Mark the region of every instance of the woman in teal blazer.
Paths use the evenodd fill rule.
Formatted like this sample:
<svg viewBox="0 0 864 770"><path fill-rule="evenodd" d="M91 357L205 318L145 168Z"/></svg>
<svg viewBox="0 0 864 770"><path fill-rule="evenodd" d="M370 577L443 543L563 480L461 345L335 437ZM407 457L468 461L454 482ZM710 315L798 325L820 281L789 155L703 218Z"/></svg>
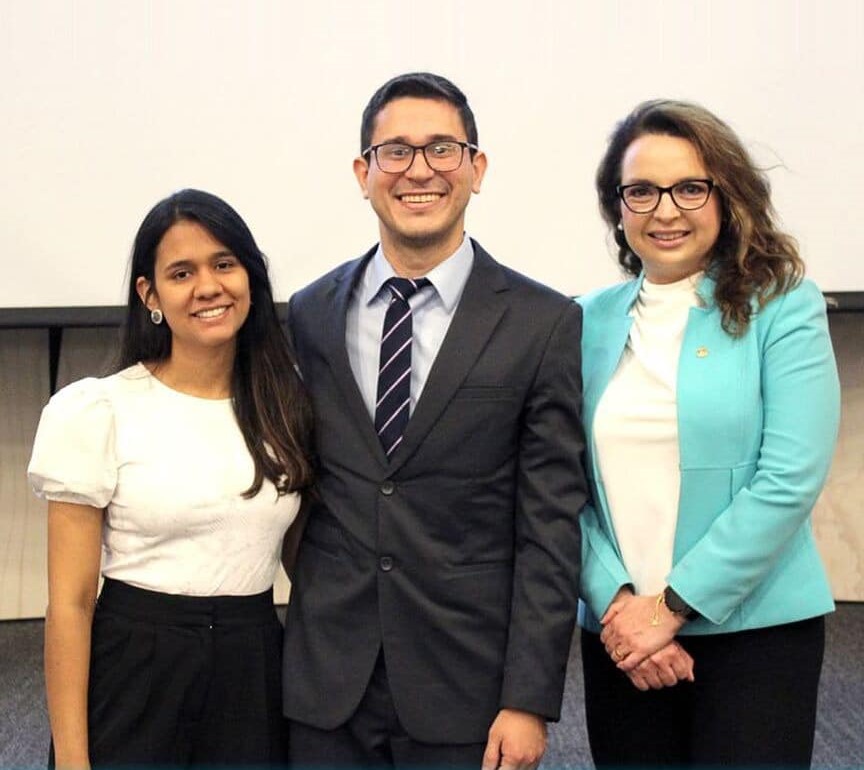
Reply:
<svg viewBox="0 0 864 770"><path fill-rule="evenodd" d="M839 422L839 387L822 295L804 273L794 242L774 226L768 183L730 128L705 109L685 102L657 101L641 104L616 128L596 175L601 211L615 236L621 264L632 280L582 297L584 409L593 502L581 515L583 539L580 617L589 737L597 766L662 764L809 765L815 727L816 695L824 645L824 614L833 610L831 590L812 535L811 512L828 473Z"/></svg>

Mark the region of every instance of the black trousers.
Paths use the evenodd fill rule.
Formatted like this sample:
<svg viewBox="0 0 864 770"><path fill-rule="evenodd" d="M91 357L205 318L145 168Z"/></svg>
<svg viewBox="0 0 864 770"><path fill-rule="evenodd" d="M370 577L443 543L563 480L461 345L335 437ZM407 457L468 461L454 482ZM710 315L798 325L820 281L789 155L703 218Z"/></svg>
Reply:
<svg viewBox="0 0 864 770"><path fill-rule="evenodd" d="M274 610L272 590L252 596L189 597L152 592L106 579L95 610L92 639L88 713L90 761L95 766L149 765L170 766L211 765L277 765L286 762L285 723L281 713L281 669L282 629Z"/></svg>
<svg viewBox="0 0 864 770"><path fill-rule="evenodd" d="M824 652L824 618L819 617L799 622L748 631L702 636L679 636L678 640L694 659L695 683L680 682L673 687L640 692L610 659L597 635L583 630L581 640L585 687L586 719L592 756L597 767L637 765L641 767L730 765L740 767L775 765L809 767L814 741L818 685Z"/></svg>
<svg viewBox="0 0 864 770"><path fill-rule="evenodd" d="M356 711L345 724L333 730L323 730L294 721L289 721L290 765L297 770L326 767L344 770L351 768L460 768L480 770L486 743L449 745L427 744L414 740L407 734L396 713L390 690L383 653L379 653L376 665L365 693Z"/></svg>

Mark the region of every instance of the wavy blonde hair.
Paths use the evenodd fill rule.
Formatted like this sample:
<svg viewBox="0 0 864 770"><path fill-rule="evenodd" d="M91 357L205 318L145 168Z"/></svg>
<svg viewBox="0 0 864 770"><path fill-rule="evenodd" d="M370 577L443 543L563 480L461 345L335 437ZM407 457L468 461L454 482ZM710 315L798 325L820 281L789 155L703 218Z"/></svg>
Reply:
<svg viewBox="0 0 864 770"><path fill-rule="evenodd" d="M629 145L642 135L666 135L686 139L694 145L715 185L712 194L719 195L722 215L720 232L711 252L706 270L716 283L714 298L721 311L723 329L734 337L745 333L754 312L773 298L794 288L803 278L804 268L795 240L776 226L776 216L770 197L770 184L764 171L757 167L733 130L707 109L692 103L668 100L653 100L641 103L614 129L596 175L596 184L602 216L611 229L618 247L618 261L627 275L636 276L642 271L642 262L627 243L624 233L618 226L621 221L621 203L615 188L621 183L621 161Z"/></svg>

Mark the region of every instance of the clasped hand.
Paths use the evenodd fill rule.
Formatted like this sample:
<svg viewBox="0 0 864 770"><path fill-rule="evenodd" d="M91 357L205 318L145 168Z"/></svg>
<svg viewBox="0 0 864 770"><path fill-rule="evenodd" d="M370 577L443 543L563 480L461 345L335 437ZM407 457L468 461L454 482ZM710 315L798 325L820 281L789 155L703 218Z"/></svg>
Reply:
<svg viewBox="0 0 864 770"><path fill-rule="evenodd" d="M620 670L627 674L633 684L640 690L655 689L676 684L680 680L694 681L693 658L673 639L685 620L669 611L663 602L658 603L656 596L635 596L628 588L622 588L613 600L600 622L603 626L600 638L607 652Z"/></svg>

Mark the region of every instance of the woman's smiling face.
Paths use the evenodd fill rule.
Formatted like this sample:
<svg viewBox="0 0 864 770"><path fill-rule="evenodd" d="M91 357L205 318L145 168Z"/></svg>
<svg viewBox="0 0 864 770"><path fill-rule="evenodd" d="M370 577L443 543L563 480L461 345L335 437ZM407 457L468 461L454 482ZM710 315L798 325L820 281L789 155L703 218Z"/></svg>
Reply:
<svg viewBox="0 0 864 770"><path fill-rule="evenodd" d="M238 258L229 249L214 238L206 228L194 221L179 221L167 230L156 251L153 287L143 278L138 278L138 292L149 309L159 307L172 334L172 351L183 349L233 347L238 333L248 317L251 301L248 273Z"/></svg>
<svg viewBox="0 0 864 770"><path fill-rule="evenodd" d="M719 235L721 223L721 208L717 189L711 192L705 205L695 210L680 210L669 193L662 194L656 209L651 213L636 214L620 202L623 228L629 246L642 262L647 279L655 283L669 283L680 280L705 268L710 260L710 255ZM621 185L644 183L661 187L672 186L686 180L711 178L693 144L686 139L667 135L645 134L634 140L625 151L621 165Z"/></svg>

